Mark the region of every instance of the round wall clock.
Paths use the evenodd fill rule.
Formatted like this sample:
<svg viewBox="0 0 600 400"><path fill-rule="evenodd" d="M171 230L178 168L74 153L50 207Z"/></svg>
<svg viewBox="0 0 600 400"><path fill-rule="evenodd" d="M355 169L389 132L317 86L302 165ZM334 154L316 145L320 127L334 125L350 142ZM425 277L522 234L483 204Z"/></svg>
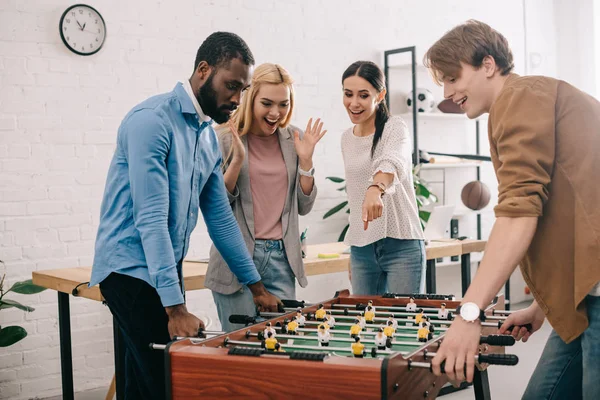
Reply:
<svg viewBox="0 0 600 400"><path fill-rule="evenodd" d="M87 56L94 54L100 50L103 45L106 38L106 28L104 20L100 13L92 7L84 4L78 4L68 7L61 17L59 25L61 39L68 49L79 55Z"/></svg>

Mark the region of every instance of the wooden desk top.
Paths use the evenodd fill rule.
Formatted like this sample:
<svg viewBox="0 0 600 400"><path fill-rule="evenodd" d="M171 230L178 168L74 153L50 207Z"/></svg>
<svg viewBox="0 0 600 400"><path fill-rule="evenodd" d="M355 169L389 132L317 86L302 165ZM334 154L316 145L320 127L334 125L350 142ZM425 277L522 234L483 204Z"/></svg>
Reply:
<svg viewBox="0 0 600 400"><path fill-rule="evenodd" d="M307 254L304 262L307 276L348 271L350 255L342 252L348 247L340 242L312 245L307 246ZM91 267L75 267L41 271L34 271L32 275L34 284L61 292L71 294L73 289L79 284L89 281L91 276ZM480 240L450 240L430 242L426 247L427 260L431 259L484 251L486 241ZM208 263L185 260L183 264L184 283L186 290L196 290L205 288L204 283ZM98 301L103 301L98 285L90 288L85 284L78 287L78 296ZM339 253L339 258L318 258L319 253Z"/></svg>

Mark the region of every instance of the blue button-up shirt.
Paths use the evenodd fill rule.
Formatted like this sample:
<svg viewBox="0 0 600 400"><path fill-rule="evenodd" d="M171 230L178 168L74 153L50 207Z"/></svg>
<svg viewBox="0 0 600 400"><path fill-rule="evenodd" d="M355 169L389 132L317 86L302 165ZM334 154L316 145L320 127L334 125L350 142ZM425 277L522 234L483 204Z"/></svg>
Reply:
<svg viewBox="0 0 600 400"><path fill-rule="evenodd" d="M183 303L182 261L188 251L190 236L197 222L199 209L201 210L210 236L219 251L242 284L259 282L260 277L245 244L227 198L221 167L221 157L216 134L209 121L201 120L190 97L180 82L172 92L152 97L133 108L125 117L118 131L116 150L109 169L102 205L90 286L98 284L113 271L144 280L156 289L165 307Z"/></svg>

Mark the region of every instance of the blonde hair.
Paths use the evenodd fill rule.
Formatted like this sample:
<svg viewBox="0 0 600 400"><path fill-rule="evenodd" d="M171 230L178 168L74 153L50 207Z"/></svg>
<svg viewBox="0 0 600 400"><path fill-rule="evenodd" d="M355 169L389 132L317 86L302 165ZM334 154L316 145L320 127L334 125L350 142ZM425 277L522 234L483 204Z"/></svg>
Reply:
<svg viewBox="0 0 600 400"><path fill-rule="evenodd" d="M294 94L293 79L287 70L279 64L267 63L263 63L256 68L253 75L250 87L244 94L240 106L236 109L231 117L230 123L236 128L240 136L246 135L249 131L254 120L253 107L256 96L263 84L282 84L288 87L290 94L290 103L289 111L285 119L280 123L279 127L284 128L288 126L291 120L294 107ZM224 164L228 163L232 156L233 148L231 147ZM224 129L219 129L222 133Z"/></svg>
<svg viewBox="0 0 600 400"><path fill-rule="evenodd" d="M459 77L462 67L460 62L479 68L486 56L492 56L502 75L507 75L513 70L514 66L513 56L506 38L488 25L476 20L470 20L465 23L455 27L447 33L429 48L424 57L423 63L425 67L429 68L434 80L441 85L446 77Z"/></svg>

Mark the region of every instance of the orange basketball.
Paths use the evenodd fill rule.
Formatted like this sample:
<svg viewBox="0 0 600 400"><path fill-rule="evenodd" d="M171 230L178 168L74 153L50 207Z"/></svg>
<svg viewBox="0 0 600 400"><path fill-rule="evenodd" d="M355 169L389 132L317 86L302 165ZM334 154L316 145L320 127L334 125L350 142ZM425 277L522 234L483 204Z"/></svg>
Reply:
<svg viewBox="0 0 600 400"><path fill-rule="evenodd" d="M461 193L461 198L464 205L470 209L475 210L480 210L487 206L490 200L490 193L489 189L483 182L479 181L473 181L465 185Z"/></svg>

